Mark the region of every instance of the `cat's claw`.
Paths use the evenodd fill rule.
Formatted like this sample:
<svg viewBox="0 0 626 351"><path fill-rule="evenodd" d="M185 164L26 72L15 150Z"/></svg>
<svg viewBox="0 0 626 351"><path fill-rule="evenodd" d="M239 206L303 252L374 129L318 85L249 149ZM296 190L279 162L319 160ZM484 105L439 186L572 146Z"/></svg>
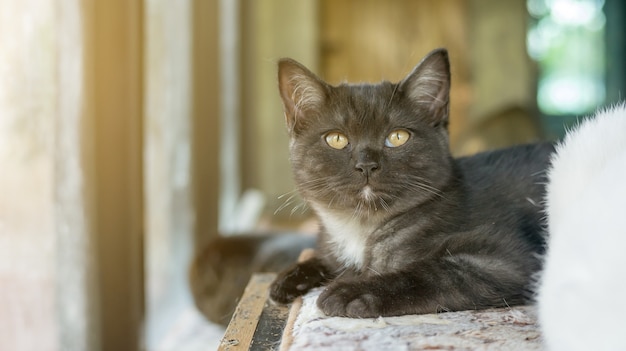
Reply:
<svg viewBox="0 0 626 351"><path fill-rule="evenodd" d="M362 284L357 284L340 282L331 285L319 295L317 302L318 307L328 316L336 316L356 318L373 318L381 316L381 299L369 290L364 290Z"/></svg>
<svg viewBox="0 0 626 351"><path fill-rule="evenodd" d="M303 278L299 272L297 267L279 274L270 287L270 298L273 302L281 304L287 304L292 302L296 298L306 292L306 288L302 282Z"/></svg>
<svg viewBox="0 0 626 351"><path fill-rule="evenodd" d="M295 266L279 274L270 287L270 299L274 302L281 304L286 304L290 303L299 296L303 295L313 288L320 285L324 278L324 274L317 270L316 267L311 267L305 263Z"/></svg>

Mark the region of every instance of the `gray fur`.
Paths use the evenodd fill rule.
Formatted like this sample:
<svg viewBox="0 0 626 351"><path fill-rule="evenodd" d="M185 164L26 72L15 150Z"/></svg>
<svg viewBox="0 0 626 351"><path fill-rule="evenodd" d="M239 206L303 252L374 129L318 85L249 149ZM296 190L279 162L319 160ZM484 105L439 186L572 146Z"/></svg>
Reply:
<svg viewBox="0 0 626 351"><path fill-rule="evenodd" d="M279 82L290 138L291 160L295 179L301 194L319 216L321 228L316 257L281 273L271 288L271 298L285 304L314 286L327 285L318 300L318 306L329 316L371 317L490 307L523 303L528 295L530 277L541 267L536 255L544 251L542 207L546 169L553 146L548 144L525 145L455 160L450 154L447 135L450 75L447 51L441 49L430 52L402 82L330 86L292 59L279 62ZM344 134L349 140L348 146L340 150L329 147L324 140L325 134L335 131ZM410 136L406 144L396 147L385 146L385 137L397 129L408 131Z"/></svg>

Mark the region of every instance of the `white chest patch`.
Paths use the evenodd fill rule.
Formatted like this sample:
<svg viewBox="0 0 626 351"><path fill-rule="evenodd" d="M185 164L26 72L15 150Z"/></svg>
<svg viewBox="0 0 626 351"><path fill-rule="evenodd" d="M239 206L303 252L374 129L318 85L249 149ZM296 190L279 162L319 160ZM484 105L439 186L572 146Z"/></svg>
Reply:
<svg viewBox="0 0 626 351"><path fill-rule="evenodd" d="M329 236L336 258L347 268L352 268L359 269L363 269L366 243L368 237L376 228L362 223L359 219L352 216L338 216L318 209L318 213L323 224Z"/></svg>

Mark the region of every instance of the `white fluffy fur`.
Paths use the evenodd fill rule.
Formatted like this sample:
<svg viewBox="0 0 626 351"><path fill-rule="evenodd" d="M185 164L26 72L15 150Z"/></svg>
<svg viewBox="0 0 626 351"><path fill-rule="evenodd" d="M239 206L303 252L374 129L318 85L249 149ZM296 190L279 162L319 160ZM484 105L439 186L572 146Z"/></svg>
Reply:
<svg viewBox="0 0 626 351"><path fill-rule="evenodd" d="M598 113L571 131L557 149L549 175L547 194L548 228L550 235L544 271L541 279L538 296L539 318L549 350L626 350L626 107L625 103Z"/></svg>
<svg viewBox="0 0 626 351"><path fill-rule="evenodd" d="M362 269L364 262L365 250L367 238L376 228L369 225L361 221L357 216L351 215L344 216L335 214L325 209L321 206L314 206L329 235L329 239L333 244L332 246L339 261L347 268Z"/></svg>

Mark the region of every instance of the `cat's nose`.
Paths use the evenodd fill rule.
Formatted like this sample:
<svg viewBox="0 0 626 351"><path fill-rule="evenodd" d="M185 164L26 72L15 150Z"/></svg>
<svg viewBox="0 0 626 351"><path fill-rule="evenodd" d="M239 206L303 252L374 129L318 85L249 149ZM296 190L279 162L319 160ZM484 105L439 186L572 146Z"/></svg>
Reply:
<svg viewBox="0 0 626 351"><path fill-rule="evenodd" d="M368 148L364 148L358 151L356 162L355 169L360 172L365 176L368 177L372 175L372 173L380 169L379 161L379 157L378 153L374 150Z"/></svg>
<svg viewBox="0 0 626 351"><path fill-rule="evenodd" d="M379 169L379 164L376 162L370 161L366 161L368 162L358 162L355 167L355 168L366 176L370 175L374 172Z"/></svg>

